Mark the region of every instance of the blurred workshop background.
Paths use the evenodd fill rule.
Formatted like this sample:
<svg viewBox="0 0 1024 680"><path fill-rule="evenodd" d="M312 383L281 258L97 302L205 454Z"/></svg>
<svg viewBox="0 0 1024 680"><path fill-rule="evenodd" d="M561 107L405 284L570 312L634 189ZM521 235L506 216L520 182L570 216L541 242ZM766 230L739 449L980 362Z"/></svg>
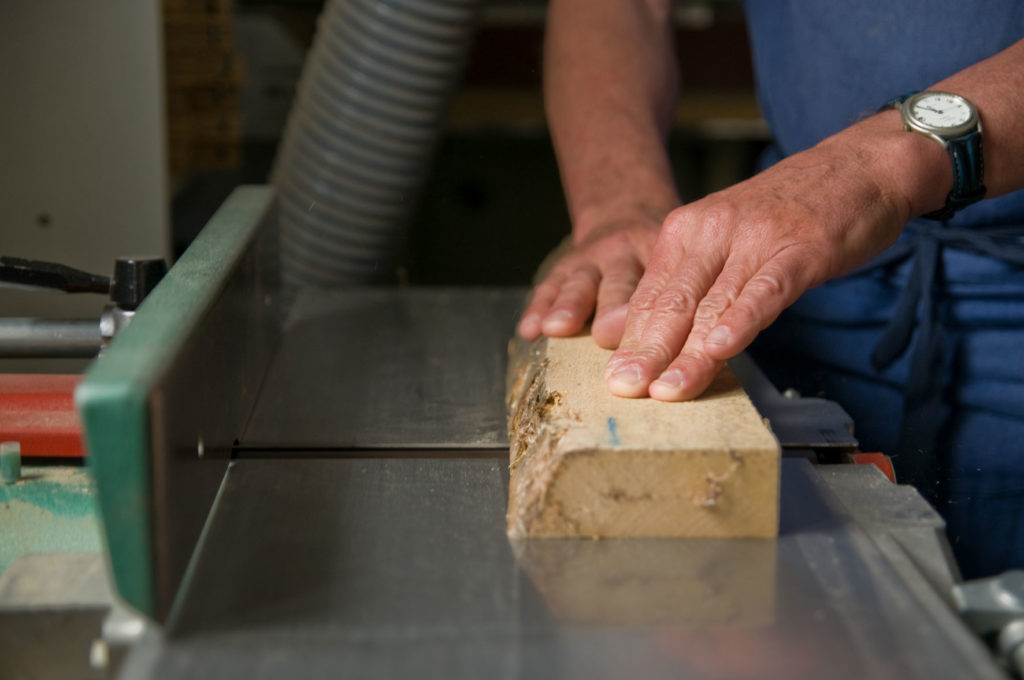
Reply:
<svg viewBox="0 0 1024 680"><path fill-rule="evenodd" d="M568 221L544 119L541 92L541 54L546 4L543 0L486 1L462 82L453 99L428 180L411 223L410 246L404 267L409 281L426 284L527 284L540 258L568 231ZM167 0L164 11L167 81L169 159L173 190L172 219L175 252L179 253L236 183L265 181L281 136L322 3L314 0L221 0ZM685 98L679 107L671 143L680 189L688 201L746 177L768 133L756 105L744 19L739 2L682 2L677 9L678 52L684 75Z"/></svg>
<svg viewBox="0 0 1024 680"><path fill-rule="evenodd" d="M59 262L107 274L115 257L129 254L180 255L235 185L267 181L323 3L318 0L187 0L41 3L13 0L5 3L0 30L0 84L8 104L0 108L0 147L6 162L0 170L4 254ZM395 278L423 284L526 284L540 259L569 229L540 95L541 52L546 4L543 0L487 0L483 8L464 76L454 98L410 227L409 247ZM679 2L676 33L685 89L671 137L671 150L682 195L689 200L746 177L768 135L756 104L744 21L739 1ZM6 316L97 316L105 300L0 290L0 307ZM30 370L49 370L37 361L28 365Z"/></svg>

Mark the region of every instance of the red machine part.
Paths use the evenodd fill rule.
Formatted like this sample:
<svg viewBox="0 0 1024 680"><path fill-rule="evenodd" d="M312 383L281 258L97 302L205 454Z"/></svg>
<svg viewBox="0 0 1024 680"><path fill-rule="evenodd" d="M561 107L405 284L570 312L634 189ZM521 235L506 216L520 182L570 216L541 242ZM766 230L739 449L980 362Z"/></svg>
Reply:
<svg viewBox="0 0 1024 680"><path fill-rule="evenodd" d="M857 452L851 455L855 464L863 464L874 465L880 469L891 482L896 483L895 473L890 457L884 454L876 452L870 453Z"/></svg>
<svg viewBox="0 0 1024 680"><path fill-rule="evenodd" d="M22 457L51 457L80 458L84 456L81 425L74 406L73 396L75 388L82 379L80 375L18 374L0 374L0 441L20 441Z"/></svg>

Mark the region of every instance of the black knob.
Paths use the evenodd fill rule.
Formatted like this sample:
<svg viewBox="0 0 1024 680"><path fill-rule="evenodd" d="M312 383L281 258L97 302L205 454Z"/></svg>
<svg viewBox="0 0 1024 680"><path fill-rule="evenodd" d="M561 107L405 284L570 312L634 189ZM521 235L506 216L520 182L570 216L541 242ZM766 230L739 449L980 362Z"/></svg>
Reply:
<svg viewBox="0 0 1024 680"><path fill-rule="evenodd" d="M113 282L111 289L111 299L118 307L128 310L134 310L155 287L167 272L167 265L163 259L155 258L124 258L116 260Z"/></svg>

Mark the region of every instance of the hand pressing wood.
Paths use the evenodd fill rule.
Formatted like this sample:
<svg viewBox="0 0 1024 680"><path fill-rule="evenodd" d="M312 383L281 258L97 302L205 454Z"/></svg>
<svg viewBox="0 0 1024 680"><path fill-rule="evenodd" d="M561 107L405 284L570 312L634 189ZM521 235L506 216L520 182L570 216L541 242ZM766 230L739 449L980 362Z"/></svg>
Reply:
<svg viewBox="0 0 1024 680"><path fill-rule="evenodd" d="M511 449L510 484L507 526L510 537L768 537L777 536L780 448L732 373L724 369L700 399L670 404L649 399L626 399L612 396L604 385L603 370L611 351L599 348L589 336L543 339L530 343L517 338L511 342L507 395Z"/></svg>

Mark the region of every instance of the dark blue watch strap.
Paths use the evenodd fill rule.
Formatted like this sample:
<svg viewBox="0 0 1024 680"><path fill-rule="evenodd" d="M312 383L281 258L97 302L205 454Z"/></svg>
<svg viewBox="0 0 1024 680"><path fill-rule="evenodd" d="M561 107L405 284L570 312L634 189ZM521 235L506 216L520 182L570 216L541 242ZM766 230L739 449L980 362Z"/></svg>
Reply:
<svg viewBox="0 0 1024 680"><path fill-rule="evenodd" d="M952 163L954 182L945 204L941 209L922 216L936 220L948 220L959 210L982 199L987 191L984 182L984 169L981 133L980 128L961 136L946 140L946 148ZM919 91L912 91L889 100L880 110L899 106Z"/></svg>
<svg viewBox="0 0 1024 680"><path fill-rule="evenodd" d="M960 137L947 140L947 151L952 161L954 176L953 188L947 198L945 206L940 210L923 216L931 219L947 220L951 218L957 211L983 198L986 192L984 181L984 167L982 149L981 130L975 130Z"/></svg>

